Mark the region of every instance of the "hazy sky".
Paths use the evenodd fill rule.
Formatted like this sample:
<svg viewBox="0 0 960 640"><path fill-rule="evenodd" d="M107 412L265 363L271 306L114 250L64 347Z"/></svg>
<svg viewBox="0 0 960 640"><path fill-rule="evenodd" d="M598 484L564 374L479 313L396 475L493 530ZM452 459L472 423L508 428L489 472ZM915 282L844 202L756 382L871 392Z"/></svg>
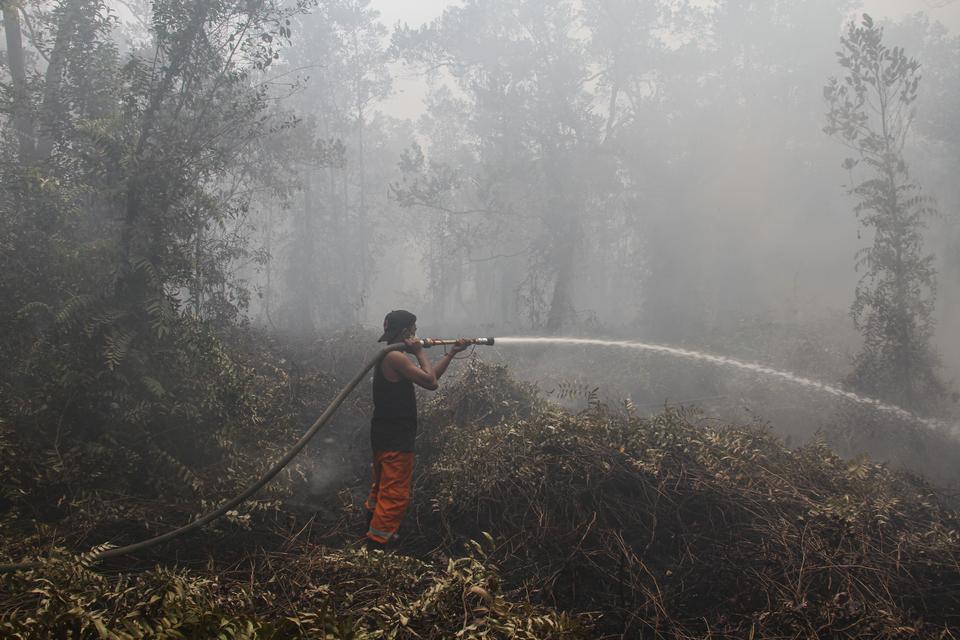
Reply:
<svg viewBox="0 0 960 640"><path fill-rule="evenodd" d="M922 10L934 19L938 20L955 32L960 31L960 0L863 0L863 10L878 19L890 18L897 19ZM411 26L418 26L440 15L445 7L458 4L458 0L371 0L371 6L380 11L383 22L391 29L398 22L405 22ZM425 81L399 67L393 69L395 94L381 106L385 112L400 117L414 118L423 110L422 98L426 91ZM711 0L700 0L707 3Z"/></svg>
<svg viewBox="0 0 960 640"><path fill-rule="evenodd" d="M907 14L922 11L949 27L955 32L960 30L960 3L956 0L866 0L864 4L865 10L876 17L890 17L895 19Z"/></svg>
<svg viewBox="0 0 960 640"><path fill-rule="evenodd" d="M406 22L411 26L417 26L438 16L442 11L444 7L454 4L451 0L372 0L371 5L380 11L384 22L387 26L392 27L397 21Z"/></svg>
<svg viewBox="0 0 960 640"><path fill-rule="evenodd" d="M956 30L960 30L960 1L956 0L864 0L864 9L878 18L889 17L897 18L918 11L925 11L934 18ZM398 21L404 21L415 27L439 15L444 7L457 3L453 0L373 0L371 4L380 11L386 24L391 27Z"/></svg>

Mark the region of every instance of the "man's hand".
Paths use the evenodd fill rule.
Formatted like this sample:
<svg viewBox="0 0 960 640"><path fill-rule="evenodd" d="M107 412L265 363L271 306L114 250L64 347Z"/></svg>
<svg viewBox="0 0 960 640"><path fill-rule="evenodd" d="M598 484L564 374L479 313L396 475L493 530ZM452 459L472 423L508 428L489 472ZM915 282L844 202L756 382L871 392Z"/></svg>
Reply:
<svg viewBox="0 0 960 640"><path fill-rule="evenodd" d="M452 356L465 350L469 347L469 343L466 338L460 337L455 344L451 346L449 352Z"/></svg>
<svg viewBox="0 0 960 640"><path fill-rule="evenodd" d="M406 338L404 342L406 346L406 351L418 357L423 350L423 345L421 341L417 338Z"/></svg>
<svg viewBox="0 0 960 640"><path fill-rule="evenodd" d="M387 354L382 365L384 373L389 381L395 381L394 376L400 379L407 379L428 390L434 390L438 388L438 381L456 354L462 352L470 346L469 340L461 336L434 366L426 356L423 344L418 338L408 338L404 340L405 350L416 357L419 367L412 362L401 353L393 352Z"/></svg>

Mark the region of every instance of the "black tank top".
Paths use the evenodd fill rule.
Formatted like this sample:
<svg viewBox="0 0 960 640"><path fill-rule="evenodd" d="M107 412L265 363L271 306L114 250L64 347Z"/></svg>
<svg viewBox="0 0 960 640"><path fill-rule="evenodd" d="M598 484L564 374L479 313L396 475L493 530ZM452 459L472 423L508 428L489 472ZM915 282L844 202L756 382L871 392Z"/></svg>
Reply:
<svg viewBox="0 0 960 640"><path fill-rule="evenodd" d="M371 446L374 451L390 451L413 452L417 430L417 414L416 397L413 383L408 380L393 382L387 380L382 371L382 362L375 367L373 382L374 411L371 423Z"/></svg>

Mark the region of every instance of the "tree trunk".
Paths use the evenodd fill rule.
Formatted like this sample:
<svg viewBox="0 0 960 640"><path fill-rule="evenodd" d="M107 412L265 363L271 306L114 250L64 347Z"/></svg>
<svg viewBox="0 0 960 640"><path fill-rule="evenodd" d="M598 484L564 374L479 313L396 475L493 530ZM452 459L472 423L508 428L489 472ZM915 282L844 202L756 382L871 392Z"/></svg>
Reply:
<svg viewBox="0 0 960 640"><path fill-rule="evenodd" d="M574 310L572 294L572 286L578 226L576 216L572 215L568 203L561 202L557 205L563 211L558 217L553 229L552 266L555 274L553 291L545 325L545 329L552 334L559 332L570 318Z"/></svg>
<svg viewBox="0 0 960 640"><path fill-rule="evenodd" d="M22 44L19 10L9 2L4 2L2 12L4 21L7 55L14 91L13 102L13 124L17 134L19 146L19 154L21 162L25 164L31 164L36 159L35 134L26 82L25 65Z"/></svg>
<svg viewBox="0 0 960 640"><path fill-rule="evenodd" d="M170 93L178 76L193 50L194 44L204 25L207 14L207 3L197 2L188 22L170 44L169 49L170 58L160 82L153 91L148 105L142 116L137 144L130 162L127 179L124 218L120 236L119 259L119 272L117 296L122 297L130 293L127 289L130 272L130 261L137 235L136 230L143 203L144 185L150 178L149 167L144 166L144 157L148 141L154 135L163 103ZM163 45L158 41L157 48Z"/></svg>
<svg viewBox="0 0 960 640"><path fill-rule="evenodd" d="M574 309L571 292L573 269L573 248L571 244L569 251L559 251L556 260L556 276L545 328L549 334L558 333L569 318Z"/></svg>
<svg viewBox="0 0 960 640"><path fill-rule="evenodd" d="M368 263L367 228L368 223L367 214L365 175L364 138L365 116L362 102L358 99L357 110L358 140L358 196L359 200L358 217L354 230L357 240L359 276L358 280L359 292L354 292L355 299L359 300L355 315L354 321L358 322L363 316L363 310L369 282Z"/></svg>
<svg viewBox="0 0 960 640"><path fill-rule="evenodd" d="M892 266L894 281L894 312L893 343L895 347L894 360L897 364L897 372L895 378L895 387L899 388L901 397L898 401L905 408L912 411L916 409L915 400L911 348L912 344L911 313L908 300L907 285L908 274L904 258L904 240L907 232L901 219L902 206L898 199L895 171L889 159L886 169L888 182L890 215L893 219L891 244L894 248L894 262Z"/></svg>
<svg viewBox="0 0 960 640"><path fill-rule="evenodd" d="M574 174L560 163L554 160L548 170L555 195L551 199L552 219L548 231L551 236L551 265L554 276L554 286L546 321L545 328L551 335L559 332L570 318L574 310L572 288L579 223L576 213L580 208L581 200L571 188L568 178Z"/></svg>
<svg viewBox="0 0 960 640"><path fill-rule="evenodd" d="M61 125L63 117L60 98L63 73L76 25L82 11L81 0L72 0L63 7L57 21L57 30L44 79L43 99L40 111L40 135L37 148L38 158L45 159L51 154L57 132Z"/></svg>

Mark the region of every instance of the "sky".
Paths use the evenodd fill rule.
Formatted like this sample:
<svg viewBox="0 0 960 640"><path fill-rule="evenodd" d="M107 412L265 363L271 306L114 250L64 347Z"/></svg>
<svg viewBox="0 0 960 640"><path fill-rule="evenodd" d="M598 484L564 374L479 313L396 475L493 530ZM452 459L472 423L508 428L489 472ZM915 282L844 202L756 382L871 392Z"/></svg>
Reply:
<svg viewBox="0 0 960 640"><path fill-rule="evenodd" d="M380 11L384 23L391 28L398 22L405 22L412 26L418 26L440 15L444 7L455 4L452 0L372 0L371 6Z"/></svg>
<svg viewBox="0 0 960 640"><path fill-rule="evenodd" d="M956 0L864 0L864 10L877 18L889 17L896 18L919 11L925 11L932 17L942 22L955 31L960 30L960 1ZM380 11L386 24L392 27L397 21L406 22L412 26L417 26L439 15L446 6L456 4L455 0L372 0L371 5Z"/></svg>
<svg viewBox="0 0 960 640"><path fill-rule="evenodd" d="M878 20L888 18L896 20L912 13L924 10L931 18L941 22L955 33L960 31L960 0L864 0L861 12L869 13ZM371 6L380 12L383 23L391 29L399 22L406 23L412 27L417 27L439 16L445 7L459 4L458 0L371 0ZM426 84L424 79L397 65L391 70L394 75L394 95L380 106L386 113L403 118L416 118L423 110L423 97L426 93ZM699 0L706 3L711 0Z"/></svg>
<svg viewBox="0 0 960 640"><path fill-rule="evenodd" d="M941 22L955 32L960 31L960 3L956 0L868 0L864 3L866 12L876 17L886 17L897 19L906 15L920 11L924 11L932 18Z"/></svg>

